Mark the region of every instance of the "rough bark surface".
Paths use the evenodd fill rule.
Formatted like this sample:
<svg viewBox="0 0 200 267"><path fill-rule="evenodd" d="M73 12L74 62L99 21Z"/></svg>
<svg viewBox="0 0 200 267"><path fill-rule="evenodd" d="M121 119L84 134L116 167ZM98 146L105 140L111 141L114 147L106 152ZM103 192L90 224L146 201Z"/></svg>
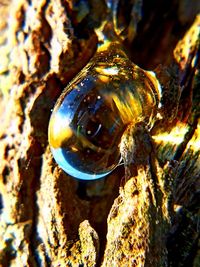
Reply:
<svg viewBox="0 0 200 267"><path fill-rule="evenodd" d="M196 1L145 1L115 1L118 8L114 18L116 31L122 39L130 58L141 67L155 71L164 91L162 102L161 117L149 134L141 124L129 130L123 140L123 150L124 166L120 166L106 178L95 182L79 182L66 174L55 163L50 152L47 135L49 117L56 100L66 85L86 64L95 52L98 40L94 30L105 17L106 7L104 1L25 0L15 1L0 1L0 74L0 223L0 266L120 266L173 267L200 266L199 214L200 188L200 93L199 50L200 4ZM129 159L134 156L138 159L133 162Z"/></svg>

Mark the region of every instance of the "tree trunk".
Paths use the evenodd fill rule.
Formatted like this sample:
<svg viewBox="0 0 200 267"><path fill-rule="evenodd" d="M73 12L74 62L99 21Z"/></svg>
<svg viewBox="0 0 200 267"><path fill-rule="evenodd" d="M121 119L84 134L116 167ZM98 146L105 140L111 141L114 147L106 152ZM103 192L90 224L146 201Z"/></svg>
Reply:
<svg viewBox="0 0 200 267"><path fill-rule="evenodd" d="M160 118L149 134L141 125L129 130L123 140L123 152L124 165L119 167L104 179L88 182L78 181L63 172L52 157L48 142L47 130L52 108L63 89L70 81L87 63L95 53L98 41L95 30L105 18L106 6L103 0L73 1L20 0L20 1L1 1L0 6L1 19L0 24L0 72L1 103L0 111L0 266L128 266L163 267L200 266L199 214L200 186L200 139L199 50L200 4L196 1L134 1L116 1L118 11L114 15L115 29L132 61L145 69L154 70L163 88L163 94ZM133 162L129 159L130 154L138 159Z"/></svg>

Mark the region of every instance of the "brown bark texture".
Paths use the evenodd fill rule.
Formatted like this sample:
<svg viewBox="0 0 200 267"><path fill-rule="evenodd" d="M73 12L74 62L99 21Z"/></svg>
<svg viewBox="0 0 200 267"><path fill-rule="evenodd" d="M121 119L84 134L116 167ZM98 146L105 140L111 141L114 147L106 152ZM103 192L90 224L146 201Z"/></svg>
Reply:
<svg viewBox="0 0 200 267"><path fill-rule="evenodd" d="M114 24L115 30L121 40L130 59L144 69L155 71L163 90L162 103L159 118L149 133L141 124L129 129L123 139L123 155L124 163L104 179L89 182L79 181L64 173L54 160L50 151L47 134L48 124L52 109L59 95L72 78L87 64L96 51L98 40L95 30L105 18L107 10L104 1L88 0L83 1L67 0L0 0L0 170L0 266L79 266L126 267L124 266L167 267L200 266L199 207L200 199L200 95L199 49L200 7L199 1L191 0L151 1L143 0L115 1Z"/></svg>

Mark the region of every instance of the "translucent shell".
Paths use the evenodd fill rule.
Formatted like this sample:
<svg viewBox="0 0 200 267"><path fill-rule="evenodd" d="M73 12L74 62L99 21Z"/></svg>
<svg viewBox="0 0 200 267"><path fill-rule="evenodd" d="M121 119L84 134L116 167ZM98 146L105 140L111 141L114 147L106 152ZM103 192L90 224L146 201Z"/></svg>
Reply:
<svg viewBox="0 0 200 267"><path fill-rule="evenodd" d="M49 142L53 156L60 167L67 173L79 179L89 180L101 178L109 173L119 164L120 158L120 152L119 148L122 135L128 124L143 121L150 125L153 123L153 118L157 111L157 107L159 102L159 86L155 77L151 72L144 71L129 60L123 51L121 51L117 43L111 43L106 50L100 49L87 65L72 81L65 89L59 98L55 106L50 119L49 128Z"/></svg>

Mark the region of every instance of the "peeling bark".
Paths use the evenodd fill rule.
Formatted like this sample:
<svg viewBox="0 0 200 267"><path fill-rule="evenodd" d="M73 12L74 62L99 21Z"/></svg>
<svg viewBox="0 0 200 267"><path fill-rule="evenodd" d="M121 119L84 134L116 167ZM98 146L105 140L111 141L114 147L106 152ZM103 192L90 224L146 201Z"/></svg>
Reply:
<svg viewBox="0 0 200 267"><path fill-rule="evenodd" d="M140 66L155 71L163 87L163 106L160 111L161 117L149 134L141 125L128 131L124 141L124 166L119 166L114 172L104 179L92 182L79 182L66 174L55 163L50 152L47 137L48 121L55 102L65 86L86 64L95 52L98 40L94 30L104 18L106 9L104 1L85 1L78 4L73 1L31 1L21 0L19 1L1 1L0 6L1 17L0 26L0 74L1 103L0 111L0 266L162 266L192 266L196 267L200 266L199 243L200 134L199 55L199 31L200 19L197 15L200 9L198 1L170 1L166 6L164 1L155 1L150 4L146 1L127 1L128 9L120 0L118 12L115 18L117 32L121 37L131 59ZM138 158L133 163L130 159L134 154ZM140 13L141 5L144 12Z"/></svg>

